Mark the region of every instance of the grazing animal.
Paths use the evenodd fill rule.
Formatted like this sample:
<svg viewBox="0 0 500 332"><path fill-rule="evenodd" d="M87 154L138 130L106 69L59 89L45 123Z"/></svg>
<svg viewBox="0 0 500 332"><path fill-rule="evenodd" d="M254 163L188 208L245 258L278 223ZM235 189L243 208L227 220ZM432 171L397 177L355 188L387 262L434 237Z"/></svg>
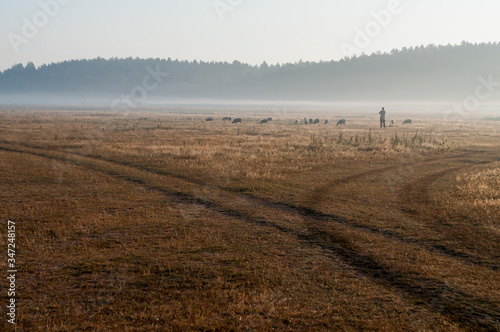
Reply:
<svg viewBox="0 0 500 332"><path fill-rule="evenodd" d="M304 120L304 124L307 124L305 125L309 124L309 121L307 117L305 117Z"/></svg>
<svg viewBox="0 0 500 332"><path fill-rule="evenodd" d="M267 118L268 123L269 122L273 120L272 117L268 117L270 118Z"/></svg>
<svg viewBox="0 0 500 332"><path fill-rule="evenodd" d="M223 116L222 121L230 121L233 119L230 117L224 117Z"/></svg>
<svg viewBox="0 0 500 332"><path fill-rule="evenodd" d="M313 124L313 119L309 119L309 124Z"/></svg>
<svg viewBox="0 0 500 332"><path fill-rule="evenodd" d="M269 121L266 119L264 119L260 121L260 124L265 124Z"/></svg>
<svg viewBox="0 0 500 332"><path fill-rule="evenodd" d="M319 124L320 122L320 120L319 119L315 119L313 123L314 124Z"/></svg>
<svg viewBox="0 0 500 332"><path fill-rule="evenodd" d="M328 124L329 124L329 120L327 118L324 123L325 125Z"/></svg>
<svg viewBox="0 0 500 332"><path fill-rule="evenodd" d="M232 124L237 123L242 123L242 119L240 118L235 118L232 122Z"/></svg>
<svg viewBox="0 0 500 332"><path fill-rule="evenodd" d="M395 120L393 118L391 121L392 126L393 125L395 124Z"/></svg>
<svg viewBox="0 0 500 332"><path fill-rule="evenodd" d="M344 125L345 127L346 123L346 120L344 119L340 119L337 123L336 125L338 126L340 125Z"/></svg>
<svg viewBox="0 0 500 332"><path fill-rule="evenodd" d="M295 120L295 125L296 125L300 124L300 120L298 119Z"/></svg>
<svg viewBox="0 0 500 332"><path fill-rule="evenodd" d="M405 124L412 124L412 119L407 119L405 120L404 120L402 124L404 125Z"/></svg>
<svg viewBox="0 0 500 332"><path fill-rule="evenodd" d="M207 122L212 121L214 121L214 119L209 117L210 118L206 118L206 120Z"/></svg>

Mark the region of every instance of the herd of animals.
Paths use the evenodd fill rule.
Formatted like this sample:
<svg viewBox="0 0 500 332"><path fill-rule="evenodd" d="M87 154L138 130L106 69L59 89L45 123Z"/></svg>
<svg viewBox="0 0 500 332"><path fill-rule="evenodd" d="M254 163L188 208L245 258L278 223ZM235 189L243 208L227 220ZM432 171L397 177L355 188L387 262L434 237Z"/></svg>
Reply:
<svg viewBox="0 0 500 332"><path fill-rule="evenodd" d="M305 117L302 121L300 119L296 119L294 122L295 125L299 125L302 123L306 125L313 124L320 124L320 119L314 119ZM238 123L242 123L242 119L241 118L237 118L233 119L230 117L224 117L223 116L222 121L227 121L232 123L233 124ZM273 119L271 117L264 119L260 120L259 124L265 124L271 122ZM346 119L341 119L337 122L336 126L342 125L346 126ZM403 121L402 125L408 124L412 124L412 119L407 119ZM207 120L205 121L210 122L215 121L215 119L211 117L205 119ZM329 120L327 119L323 121L325 125L329 124ZM391 125L395 125L395 120L391 120Z"/></svg>

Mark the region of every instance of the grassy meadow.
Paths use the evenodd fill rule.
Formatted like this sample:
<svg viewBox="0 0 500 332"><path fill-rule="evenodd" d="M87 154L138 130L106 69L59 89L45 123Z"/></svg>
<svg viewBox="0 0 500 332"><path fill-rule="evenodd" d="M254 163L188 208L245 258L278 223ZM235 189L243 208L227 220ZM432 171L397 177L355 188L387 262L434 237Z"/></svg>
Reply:
<svg viewBox="0 0 500 332"><path fill-rule="evenodd" d="M276 116L272 122L260 125L258 120L272 116L256 110L242 115L242 125L220 121L223 115L152 111L124 113L93 110L84 111L0 110L0 245L7 253L7 219L16 222L17 302L17 331L201 331L260 331L275 330L322 331L343 330L432 331L500 331L500 121L457 122L414 116L412 125L401 125L403 118L384 130L378 128L378 116L354 115L346 118L347 126L335 126L338 117L329 115L330 123L315 125L294 125L294 120L309 116L310 112ZM14 330L3 316L0 325L2 331ZM2 291L4 313L8 292ZM215 117L213 122L205 122L207 116ZM6 258L1 265L6 276ZM9 288L4 277L2 289Z"/></svg>

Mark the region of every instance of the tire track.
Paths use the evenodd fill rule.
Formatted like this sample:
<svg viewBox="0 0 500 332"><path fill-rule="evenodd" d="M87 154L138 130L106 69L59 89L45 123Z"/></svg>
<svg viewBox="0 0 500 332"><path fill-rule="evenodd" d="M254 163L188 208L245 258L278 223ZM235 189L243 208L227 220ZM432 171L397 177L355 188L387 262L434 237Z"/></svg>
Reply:
<svg viewBox="0 0 500 332"><path fill-rule="evenodd" d="M417 202L420 204L428 204L430 201L428 194L428 189L433 183L447 175L464 169L469 166L461 166L450 168L422 177L417 180L411 182L404 186L402 191L406 202Z"/></svg>
<svg viewBox="0 0 500 332"><path fill-rule="evenodd" d="M435 226L448 223L440 217L421 210L421 206L428 206L434 204L429 196L428 189L433 183L446 176L457 172L471 166L485 164L490 164L494 162L477 162L473 163L466 161L468 165L451 168L434 173L423 177L409 183L402 188L401 195L402 204L406 206L402 211L405 212L410 211L411 215L416 210L421 221L426 221L429 226L436 234L443 235L451 239L456 239L456 228L449 229L450 233L445 229ZM494 271L499 271L498 255L488 260L483 259L475 255L470 254L450 248L442 244L432 244L431 246L442 252L446 252L448 255L466 259L471 262L481 262L480 266L485 266ZM498 238L491 241L498 243ZM490 233L490 237L494 237L494 233Z"/></svg>
<svg viewBox="0 0 500 332"><path fill-rule="evenodd" d="M340 257L343 261L360 274L391 288L400 291L416 305L430 308L466 328L474 328L475 330L500 331L500 312L498 306L488 299L473 297L450 286L443 282L427 278L417 278L394 270L389 267L377 262L373 258L359 253L341 238L334 238L330 232L316 230L313 236L306 236L307 240ZM343 246L338 246L339 241Z"/></svg>
<svg viewBox="0 0 500 332"><path fill-rule="evenodd" d="M296 214L323 222L332 222L349 226L355 229L380 235L393 240L401 242L405 244L412 244L420 247L430 252L438 253L463 262L487 268L493 271L498 271L500 267L499 265L482 259L476 256L469 255L441 245L433 245L408 236L389 230L375 227L353 221L339 215L326 213L321 212L309 207L298 206L294 204L282 202L275 202L251 194L239 192L229 187L213 185L181 175L142 166L129 162L118 161L100 156L89 156L89 158L106 161L115 164L130 167L157 175L166 176L182 180L192 184L215 190L221 190L238 196L256 204L270 208L280 210L287 213ZM449 159L453 160L465 158L475 153L481 153L486 151L469 151L456 156L434 157L423 160L418 163L410 162L367 171L331 181L327 187L344 184L374 175L400 168ZM444 174L450 171L456 171L466 166L454 168L441 172ZM442 176L442 173L434 175L436 180ZM83 156L77 153L70 153L74 155Z"/></svg>
<svg viewBox="0 0 500 332"><path fill-rule="evenodd" d="M338 257L352 270L363 276L400 292L416 306L427 308L431 307L442 315L466 328L477 327L488 330L500 330L500 314L496 305L490 300L471 296L449 286L443 282L424 278L420 278L395 271L379 263L371 257L359 253L357 249L348 243L340 230L336 233L320 231L316 226L309 226L311 233L307 234L282 226L265 218L257 218L247 213L232 209L228 209L220 204L204 200L187 193L170 190L149 184L145 181L122 173L71 161L66 158L40 153L0 147L0 150L11 152L28 154L63 162L67 162L132 183L142 186L148 190L158 192L167 196L176 202L200 205L214 212L237 219L243 222L273 229L282 233L292 235L303 242L311 246L318 246L325 251Z"/></svg>
<svg viewBox="0 0 500 332"><path fill-rule="evenodd" d="M133 162L117 161L113 159L95 155L84 155L72 152L61 152L55 149L53 151L79 157L102 161L131 168L153 174L178 179L197 186L226 192L258 205L288 213L314 219L320 222L335 223L345 225L354 229L379 235L389 239L403 243L417 246L430 252L444 255L452 259L486 268L493 271L497 271L500 269L499 265L465 253L457 251L442 245L435 245L424 242L412 237L405 236L401 234L390 230L382 229L353 221L339 215L321 212L309 207L298 206L294 204L282 202L275 202L251 194L239 192L230 187L212 185L205 182L162 170L154 169L132 163ZM416 165L413 163L390 166L379 169L375 169L332 181L331 183L346 183L383 172L402 167ZM438 157L430 158L420 162L425 163L447 159L459 159L471 155L475 151L464 153L456 156ZM32 149L45 151L45 149L27 144L19 144ZM39 156L45 157L44 153ZM202 199L198 198L199 201L205 201ZM21 152L17 150L12 151Z"/></svg>
<svg viewBox="0 0 500 332"><path fill-rule="evenodd" d="M462 154L454 156L449 156L428 158L416 162L413 160L402 163L396 165L379 168L352 175L339 179L328 181L323 185L316 188L315 192L312 195L312 200L319 200L318 198L324 196L324 193L328 192L332 187L347 184L353 181L362 179L363 178L375 175L378 175L402 168L413 167L420 164L425 164L440 160L465 158L471 155L474 152L467 152Z"/></svg>

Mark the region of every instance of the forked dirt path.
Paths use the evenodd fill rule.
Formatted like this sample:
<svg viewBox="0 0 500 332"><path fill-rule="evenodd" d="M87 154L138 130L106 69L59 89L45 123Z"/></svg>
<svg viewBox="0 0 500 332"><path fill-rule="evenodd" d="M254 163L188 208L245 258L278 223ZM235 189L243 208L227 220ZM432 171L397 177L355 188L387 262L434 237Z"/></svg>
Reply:
<svg viewBox="0 0 500 332"><path fill-rule="evenodd" d="M215 197L203 199L190 192L179 190L174 185L167 187L154 184L136 172L141 172L188 182L194 187L208 185L201 182L125 163L89 156L47 150L31 147L7 146L3 144L0 149L11 152L25 153L62 162L70 162L94 171L116 177L168 196L170 201L182 203L195 204L238 220L269 228L275 231L293 235L309 246L319 246L326 252L342 259L346 266L356 273L389 287L418 306L431 307L447 318L465 327L475 326L490 330L500 329L500 311L492 298L472 296L454 286L440 280L422 275L400 271L399 266L389 266L356 241L351 240L353 232L361 238L368 233L396 250L405 247L422 246L433 255L437 254L446 256L454 261L471 263L468 258L451 255L444 250L437 250L415 240L408 239L394 233L350 221L341 216L325 214L306 207L300 207L280 202L272 202L248 194L236 193L227 188L216 187L224 192L225 197L233 197L232 203L226 203ZM304 225L293 225L287 221L266 217L268 209L278 210L282 213L298 215L304 217ZM349 177L341 181L347 182L372 175L381 170L372 170ZM255 205L263 209L262 213L254 213ZM463 154L454 158L464 158ZM473 264L481 265L480 261ZM338 226L332 228L332 223ZM492 275L499 275L491 271Z"/></svg>
<svg viewBox="0 0 500 332"><path fill-rule="evenodd" d="M326 213L311 207L298 205L291 203L273 201L247 193L241 193L229 187L216 185L177 174L132 163L94 155L86 155L74 152L51 150L28 144L16 144L36 151L40 151L39 156L54 158L54 156L46 154L51 151L64 153L57 158L67 161L70 156L107 162L117 165L124 166L158 175L176 179L217 192L225 192L238 197L247 203L302 216L321 222L332 222L342 224L357 230L376 234L402 243L416 245L428 251L445 255L460 261L496 271L500 268L500 261L487 261L476 256L461 252L442 244L432 243L401 232L395 229L376 227L368 223L353 220L334 213ZM436 156L409 161L405 160L394 165L365 171L330 181L320 186L311 194L311 198L317 197L317 201L322 197L326 197L332 189L339 185L344 185L378 176L387 172L408 167L427 167L431 169L433 164L444 161L448 163L470 157L479 157L484 158L484 151L470 151L454 155ZM419 197L427 195L427 189L434 182L443 176L474 165L475 163L468 164L442 170L435 174L426 175L422 178L417 178L413 180L403 188L401 197L405 199L400 204L402 212L408 212L410 216L424 220L423 215L425 211L419 211L415 210L416 203L421 204ZM198 197L194 200L203 204L209 203L203 198ZM0 143L11 143L0 141Z"/></svg>
<svg viewBox="0 0 500 332"><path fill-rule="evenodd" d="M225 192L238 197L241 202L277 210L287 213L298 215L320 222L327 223L333 222L347 226L356 230L380 235L386 238L406 244L416 245L428 251L448 256L466 263L472 264L495 271L499 269L498 262L487 261L475 256L460 252L441 244L432 243L401 233L396 230L376 227L367 223L352 220L337 214L325 213L310 207L284 202L273 201L247 193L242 193L228 187L214 185L184 176L123 161L118 161L100 156L88 155L64 151L62 156L51 155L50 152L55 150L49 150L27 144L18 144L34 151L26 151L22 149L4 147L0 146L2 150L27 153L61 161L70 161L69 156L107 162L113 164L123 166L157 175L176 179L217 192ZM421 202L421 197L427 195L428 186L441 177L473 165L474 163L443 170L412 181L404 187L402 196L405 200L401 205L402 210L421 220L429 219L428 215L424 219L425 211L416 211L414 207L426 202ZM378 175L401 167L425 165L444 160L448 161L457 160L472 156L479 152L467 152L456 155L429 158L410 163L402 163L397 165L369 170L329 182L327 186L321 186L318 190L327 196L327 188L334 188L333 184L344 184ZM213 204L203 198L194 196L190 203L208 205ZM234 216L242 212L237 209L230 212ZM176 196L185 196L184 193L176 192ZM111 171L110 175L119 175ZM312 196L319 195L315 191ZM78 164L78 159L73 161ZM127 179L134 182L132 178Z"/></svg>

